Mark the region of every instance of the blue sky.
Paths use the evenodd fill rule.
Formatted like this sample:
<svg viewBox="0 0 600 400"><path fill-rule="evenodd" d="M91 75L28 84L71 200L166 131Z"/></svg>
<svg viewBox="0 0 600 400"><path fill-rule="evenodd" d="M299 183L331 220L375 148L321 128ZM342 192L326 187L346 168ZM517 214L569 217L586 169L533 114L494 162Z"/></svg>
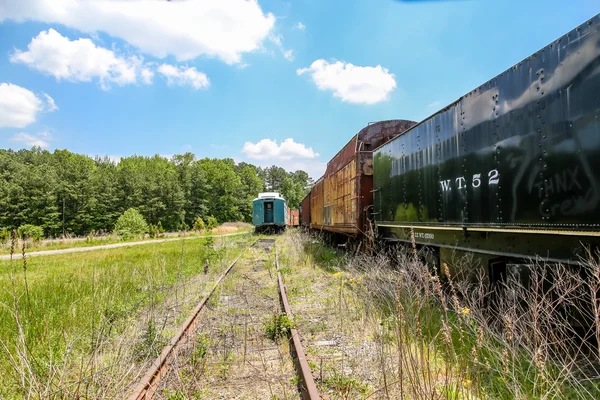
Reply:
<svg viewBox="0 0 600 400"><path fill-rule="evenodd" d="M228 157L262 166L276 164L291 170L303 168L316 178L323 172L327 161L357 132L369 122L396 118L420 121L600 12L597 0L492 1L480 0L413 1L385 0L333 1L231 0L104 0L86 1L60 0L0 0L0 143L2 148L28 148L34 144L92 155L127 156L133 154L165 156L190 151L201 157Z"/></svg>

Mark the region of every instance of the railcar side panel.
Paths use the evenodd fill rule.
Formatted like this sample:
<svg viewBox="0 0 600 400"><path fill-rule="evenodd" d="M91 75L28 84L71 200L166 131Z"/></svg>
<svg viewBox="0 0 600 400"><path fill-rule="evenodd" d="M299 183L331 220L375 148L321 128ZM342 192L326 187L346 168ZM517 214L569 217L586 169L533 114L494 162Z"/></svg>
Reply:
<svg viewBox="0 0 600 400"><path fill-rule="evenodd" d="M372 149L398 135L416 124L412 121L400 120L389 120L371 124L364 128L349 141L329 162L324 176L313 187L311 195L311 210L313 227L336 233L342 233L350 236L357 237L363 233L367 224L367 220L372 212L373 168ZM321 189L323 194L322 209L315 209L321 197Z"/></svg>
<svg viewBox="0 0 600 400"><path fill-rule="evenodd" d="M301 203L300 214L300 224L305 227L310 227L311 221L311 213L310 209L311 201L311 193L309 192L302 201Z"/></svg>
<svg viewBox="0 0 600 400"><path fill-rule="evenodd" d="M314 185L311 190L310 197L311 195L311 203L310 207L311 213L311 223L313 228L317 229L321 229L324 225L324 182L321 177Z"/></svg>
<svg viewBox="0 0 600 400"><path fill-rule="evenodd" d="M600 224L600 16L596 17L478 88L375 151L375 217L384 234L407 239L407 228L419 227L418 242L462 246L482 251L490 250L505 254L517 249L523 255L544 254L549 257L565 258L583 236L586 243L597 243ZM495 234L498 240L481 240L476 232ZM523 233L544 231L543 235L524 240ZM551 239L552 232L569 238L564 240ZM549 250L548 243L556 243L556 247Z"/></svg>

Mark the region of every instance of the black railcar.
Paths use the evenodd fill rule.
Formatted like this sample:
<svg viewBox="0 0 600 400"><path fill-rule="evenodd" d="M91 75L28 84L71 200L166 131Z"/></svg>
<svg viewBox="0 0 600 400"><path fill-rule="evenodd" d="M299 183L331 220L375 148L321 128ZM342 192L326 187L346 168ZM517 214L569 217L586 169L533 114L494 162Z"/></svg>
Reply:
<svg viewBox="0 0 600 400"><path fill-rule="evenodd" d="M600 14L377 149L374 154L374 214L379 234L386 240L411 241L411 228L418 244L433 249L436 264L455 250L481 253L489 261L491 275L503 274L510 259L526 259L538 257L557 262L577 263L584 250L583 245L599 248L600 241Z"/></svg>

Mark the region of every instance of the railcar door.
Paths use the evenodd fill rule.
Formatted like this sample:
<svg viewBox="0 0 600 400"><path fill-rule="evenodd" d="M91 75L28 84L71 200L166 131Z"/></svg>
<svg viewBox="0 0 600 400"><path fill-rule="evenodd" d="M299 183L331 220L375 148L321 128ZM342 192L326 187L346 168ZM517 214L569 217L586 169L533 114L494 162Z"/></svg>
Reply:
<svg viewBox="0 0 600 400"><path fill-rule="evenodd" d="M264 223L267 224L271 223L271 225L274 221L273 202L265 202L264 205Z"/></svg>

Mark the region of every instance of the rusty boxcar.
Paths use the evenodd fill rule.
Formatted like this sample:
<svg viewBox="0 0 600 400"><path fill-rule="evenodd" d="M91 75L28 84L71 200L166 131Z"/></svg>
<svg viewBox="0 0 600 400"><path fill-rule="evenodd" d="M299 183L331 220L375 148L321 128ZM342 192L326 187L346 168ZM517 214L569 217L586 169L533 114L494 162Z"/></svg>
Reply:
<svg viewBox="0 0 600 400"><path fill-rule="evenodd" d="M304 227L310 227L310 205L311 201L310 196L310 191L304 198L301 203L300 212L300 225Z"/></svg>
<svg viewBox="0 0 600 400"><path fill-rule="evenodd" d="M346 235L354 237L359 236L366 231L373 202L373 162L372 153L373 149L387 142L413 126L416 122L404 120L388 120L370 124L355 135L351 139L329 162L325 174L314 184L310 194L310 208L312 228Z"/></svg>
<svg viewBox="0 0 600 400"><path fill-rule="evenodd" d="M289 215L289 219L288 226L298 226L299 224L299 210L288 208Z"/></svg>

